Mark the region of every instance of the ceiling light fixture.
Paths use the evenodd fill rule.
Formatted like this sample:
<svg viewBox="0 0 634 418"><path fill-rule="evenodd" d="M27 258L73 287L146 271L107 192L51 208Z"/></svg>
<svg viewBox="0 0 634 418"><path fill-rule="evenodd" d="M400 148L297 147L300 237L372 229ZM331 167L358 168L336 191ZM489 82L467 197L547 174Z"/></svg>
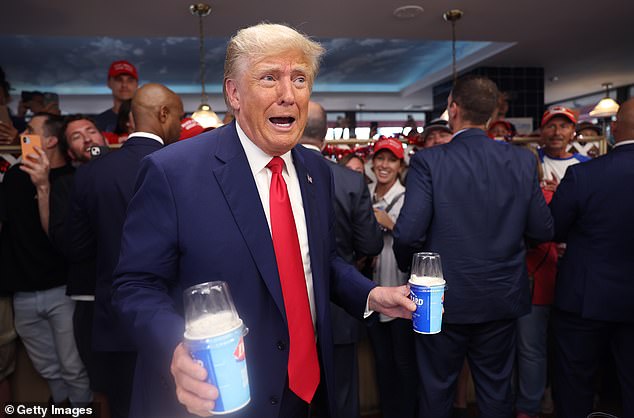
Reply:
<svg viewBox="0 0 634 418"><path fill-rule="evenodd" d="M457 21L461 19L464 14L462 10L457 9L453 9L443 13L443 17L445 21L451 22L452 28L452 71L453 83L454 85L457 79L456 58L456 37L455 26Z"/></svg>
<svg viewBox="0 0 634 418"><path fill-rule="evenodd" d="M399 7L394 10L393 14L396 18L403 19L411 19L416 17L423 13L424 9L420 6L416 5L407 5Z"/></svg>
<svg viewBox="0 0 634 418"><path fill-rule="evenodd" d="M204 44L203 17L208 16L211 12L211 8L208 4L202 3L189 5L189 9L191 14L199 17L199 64L201 87L201 104L197 110L192 114L192 118L198 122L203 128L216 128L224 124L223 123L208 103L208 98L205 89L205 75Z"/></svg>
<svg viewBox="0 0 634 418"><path fill-rule="evenodd" d="M609 90L612 86L612 83L603 83L602 85L606 90L606 97L605 97L599 101L592 111L589 112L589 115L593 117L610 117L615 116L619 109L619 104L609 96Z"/></svg>

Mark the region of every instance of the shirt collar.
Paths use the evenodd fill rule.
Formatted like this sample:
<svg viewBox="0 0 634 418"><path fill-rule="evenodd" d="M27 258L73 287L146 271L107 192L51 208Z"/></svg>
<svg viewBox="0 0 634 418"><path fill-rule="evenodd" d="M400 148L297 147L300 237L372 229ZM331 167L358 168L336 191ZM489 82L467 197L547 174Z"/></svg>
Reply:
<svg viewBox="0 0 634 418"><path fill-rule="evenodd" d="M318 147L314 145L310 144L300 144L304 147L310 150L316 151L320 153L321 153L321 149Z"/></svg>
<svg viewBox="0 0 634 418"><path fill-rule="evenodd" d="M384 201L390 203L394 197L401 193L405 191L405 187L399 182L398 178L392 186L378 201ZM373 197L374 196L377 184L376 182L370 184L370 191Z"/></svg>
<svg viewBox="0 0 634 418"><path fill-rule="evenodd" d="M262 171L274 156L269 155L255 145L242 129L236 119L236 128L239 139L244 150L252 172L253 176ZM288 173L288 168L292 161L291 151L289 151L280 156L285 162L284 170Z"/></svg>
<svg viewBox="0 0 634 418"><path fill-rule="evenodd" d="M634 139L630 140L627 140L618 142L613 145L613 148L615 148L623 145L634 144Z"/></svg>
<svg viewBox="0 0 634 418"><path fill-rule="evenodd" d="M392 186L384 196L384 199L389 202L391 202L396 196L404 191L405 191L405 187L401 184L399 180L397 179L393 186Z"/></svg>
<svg viewBox="0 0 634 418"><path fill-rule="evenodd" d="M128 139L135 137L144 137L153 139L160 143L160 144L165 145L163 139L158 136L158 135L152 133L146 132L139 131L131 133L128 137Z"/></svg>

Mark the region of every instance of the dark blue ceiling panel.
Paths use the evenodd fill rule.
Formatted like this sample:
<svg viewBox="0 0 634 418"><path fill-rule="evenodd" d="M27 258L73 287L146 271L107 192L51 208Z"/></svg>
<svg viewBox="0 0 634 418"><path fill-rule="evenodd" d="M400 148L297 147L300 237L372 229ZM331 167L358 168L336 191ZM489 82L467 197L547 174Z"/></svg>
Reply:
<svg viewBox="0 0 634 418"><path fill-rule="evenodd" d="M106 84L107 68L113 60L127 59L137 67L141 82L161 82L179 93L196 93L200 91L198 38L193 37L145 38L82 37L43 37L14 35L0 36L1 64L15 90L39 90L56 92L62 94L109 94ZM314 90L318 92L397 92L430 74L451 66L451 43L447 41L420 41L397 39L336 39L318 39L327 50ZM205 38L206 78L207 89L211 93L221 93L224 57L227 39ZM457 60L472 56L491 44L490 42L457 42Z"/></svg>

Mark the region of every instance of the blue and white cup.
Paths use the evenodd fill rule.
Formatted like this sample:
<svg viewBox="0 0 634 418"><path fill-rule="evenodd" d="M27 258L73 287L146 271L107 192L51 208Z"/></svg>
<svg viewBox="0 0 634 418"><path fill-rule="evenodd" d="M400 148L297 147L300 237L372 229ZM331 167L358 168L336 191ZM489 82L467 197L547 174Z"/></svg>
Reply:
<svg viewBox="0 0 634 418"><path fill-rule="evenodd" d="M446 283L443 277L440 256L436 253L428 253L424 252L415 254L413 257L411 275L409 280L410 292L410 298L416 305L416 311L412 313L413 326L413 330L418 333L425 334L435 334L441 332L443 308L444 293L446 289Z"/></svg>
<svg viewBox="0 0 634 418"><path fill-rule="evenodd" d="M216 415L228 414L240 410L250 402L250 394L244 342L244 337L248 331L239 317L232 300L227 283L218 281L199 284L184 290L186 329L184 336L184 343L193 359L199 362L207 371L207 382L217 387L219 394L212 412Z"/></svg>

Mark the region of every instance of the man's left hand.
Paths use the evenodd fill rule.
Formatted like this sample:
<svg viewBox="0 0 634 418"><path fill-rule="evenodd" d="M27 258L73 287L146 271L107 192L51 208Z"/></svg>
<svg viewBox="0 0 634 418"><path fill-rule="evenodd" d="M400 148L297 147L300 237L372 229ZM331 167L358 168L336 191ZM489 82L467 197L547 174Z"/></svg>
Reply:
<svg viewBox="0 0 634 418"><path fill-rule="evenodd" d="M407 285L395 287L388 287L378 286L371 290L369 294L368 309L379 312L391 317L398 317L407 319L411 319L412 312L416 310L416 306L413 301L409 297L410 291Z"/></svg>

